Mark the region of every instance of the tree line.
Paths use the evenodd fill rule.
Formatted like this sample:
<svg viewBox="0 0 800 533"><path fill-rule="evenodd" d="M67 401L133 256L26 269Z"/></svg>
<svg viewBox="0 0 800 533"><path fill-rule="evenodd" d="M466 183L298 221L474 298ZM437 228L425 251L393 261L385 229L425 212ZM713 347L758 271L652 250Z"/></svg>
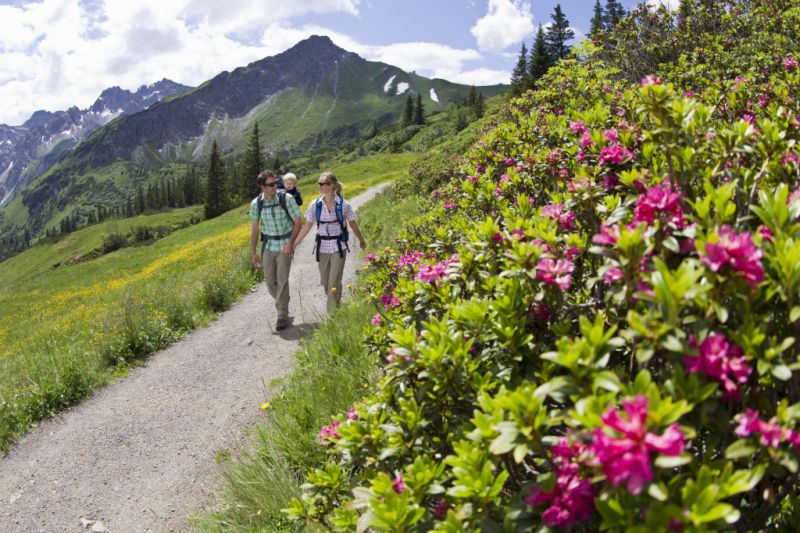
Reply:
<svg viewBox="0 0 800 533"><path fill-rule="evenodd" d="M571 51L571 47L568 43L574 36L574 31L570 28L569 21L558 3L551 15L551 23L546 30L540 24L530 50L522 43L519 56L511 75L511 96L518 96L531 89L535 88L537 82L556 62L567 57ZM618 0L606 0L605 7L601 4L600 0L596 0L591 21L590 38L601 43L609 40L612 34L611 29L628 15L625 9Z"/></svg>

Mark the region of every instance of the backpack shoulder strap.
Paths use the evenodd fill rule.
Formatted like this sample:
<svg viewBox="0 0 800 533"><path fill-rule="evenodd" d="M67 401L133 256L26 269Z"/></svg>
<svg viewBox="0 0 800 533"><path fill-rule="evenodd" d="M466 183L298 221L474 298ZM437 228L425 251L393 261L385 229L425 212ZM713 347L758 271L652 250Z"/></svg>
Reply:
<svg viewBox="0 0 800 533"><path fill-rule="evenodd" d="M279 190L277 193L280 205L286 214L289 220L293 222L293 219L290 213L286 204L286 194L285 190Z"/></svg>
<svg viewBox="0 0 800 533"><path fill-rule="evenodd" d="M315 207L315 218L317 227L319 227L322 208L322 197L321 197L316 200Z"/></svg>
<svg viewBox="0 0 800 533"><path fill-rule="evenodd" d="M257 197L257 204L258 216L259 220L261 218L261 214L263 207L264 203L263 198L263 193L260 193Z"/></svg>
<svg viewBox="0 0 800 533"><path fill-rule="evenodd" d="M341 227L342 231L346 231L346 225L344 220L343 209L343 205L344 201L341 197L337 197L335 204L335 214L338 221Z"/></svg>

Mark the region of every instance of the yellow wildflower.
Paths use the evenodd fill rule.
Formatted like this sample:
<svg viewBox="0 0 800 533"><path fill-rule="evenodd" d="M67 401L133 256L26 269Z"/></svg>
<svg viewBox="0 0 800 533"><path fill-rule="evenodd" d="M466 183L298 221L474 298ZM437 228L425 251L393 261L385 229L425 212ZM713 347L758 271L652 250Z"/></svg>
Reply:
<svg viewBox="0 0 800 533"><path fill-rule="evenodd" d="M270 402L266 402L262 404L260 408L263 410L267 410L271 405L271 403Z"/></svg>

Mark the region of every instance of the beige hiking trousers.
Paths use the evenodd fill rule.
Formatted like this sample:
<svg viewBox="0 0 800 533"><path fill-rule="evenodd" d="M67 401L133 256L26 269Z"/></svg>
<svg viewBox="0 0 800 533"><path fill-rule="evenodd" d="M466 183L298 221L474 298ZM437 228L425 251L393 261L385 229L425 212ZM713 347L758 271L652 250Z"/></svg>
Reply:
<svg viewBox="0 0 800 533"><path fill-rule="evenodd" d="M319 260L320 282L324 289L327 298L326 307L328 314L339 304L342 293L342 279L347 253L346 251L342 256L337 252L333 253L319 253Z"/></svg>
<svg viewBox="0 0 800 533"><path fill-rule="evenodd" d="M282 251L276 252L265 250L262 259L264 278L268 291L275 301L278 318L288 318L288 309L290 297L289 288L289 276L293 257L285 255Z"/></svg>

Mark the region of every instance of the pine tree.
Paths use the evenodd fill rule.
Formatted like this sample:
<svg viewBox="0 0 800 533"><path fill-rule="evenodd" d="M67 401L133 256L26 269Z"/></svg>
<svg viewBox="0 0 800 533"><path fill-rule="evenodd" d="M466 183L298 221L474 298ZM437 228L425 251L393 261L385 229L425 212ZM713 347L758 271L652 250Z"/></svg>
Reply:
<svg viewBox="0 0 800 533"><path fill-rule="evenodd" d="M404 128L413 123L414 113L414 103L412 98L410 94L407 97L401 121L401 127Z"/></svg>
<svg viewBox="0 0 800 533"><path fill-rule="evenodd" d="M574 31L569 28L569 22L562 10L560 4L557 4L551 17L552 23L546 32L545 37L550 53L554 60L564 59L569 54L570 46L566 43L574 37Z"/></svg>
<svg viewBox="0 0 800 533"><path fill-rule="evenodd" d="M425 125L424 113L424 109L422 100L421 93L417 93L416 102L414 109L413 122L416 125Z"/></svg>
<svg viewBox="0 0 800 533"><path fill-rule="evenodd" d="M260 172L264 169L264 160L261 153L260 144L258 123L255 123L246 149L244 165L244 170L239 189L236 193L243 202L254 197L261 191L256 183L256 178Z"/></svg>
<svg viewBox="0 0 800 533"><path fill-rule="evenodd" d="M606 0L604 20L604 29L610 33L614 26L622 20L627 14L625 9L618 0Z"/></svg>
<svg viewBox="0 0 800 533"><path fill-rule="evenodd" d="M594 12L593 16L591 20L591 24L589 36L594 40L598 40L602 31L604 30L604 12L600 0L596 0L594 8Z"/></svg>
<svg viewBox="0 0 800 533"><path fill-rule="evenodd" d="M468 95L466 101L466 106L470 108L474 108L477 100L477 89L473 84L469 89Z"/></svg>
<svg viewBox="0 0 800 533"><path fill-rule="evenodd" d="M205 215L207 219L213 218L223 213L226 207L224 173L223 164L219 152L216 140L212 144L212 148L209 158L205 205Z"/></svg>
<svg viewBox="0 0 800 533"><path fill-rule="evenodd" d="M484 97L482 92L478 92L478 96L477 96L474 108L475 115L476 119L481 118L485 111L485 106Z"/></svg>
<svg viewBox="0 0 800 533"><path fill-rule="evenodd" d="M524 42L523 41L517 63L512 72L511 77L511 92L512 96L520 96L527 88L527 84L526 80L528 71L529 71L527 58L528 52Z"/></svg>
<svg viewBox="0 0 800 533"><path fill-rule="evenodd" d="M530 65L526 86L532 89L537 80L543 76L554 62L547 45L544 31L541 23L538 28L534 44L531 50Z"/></svg>

